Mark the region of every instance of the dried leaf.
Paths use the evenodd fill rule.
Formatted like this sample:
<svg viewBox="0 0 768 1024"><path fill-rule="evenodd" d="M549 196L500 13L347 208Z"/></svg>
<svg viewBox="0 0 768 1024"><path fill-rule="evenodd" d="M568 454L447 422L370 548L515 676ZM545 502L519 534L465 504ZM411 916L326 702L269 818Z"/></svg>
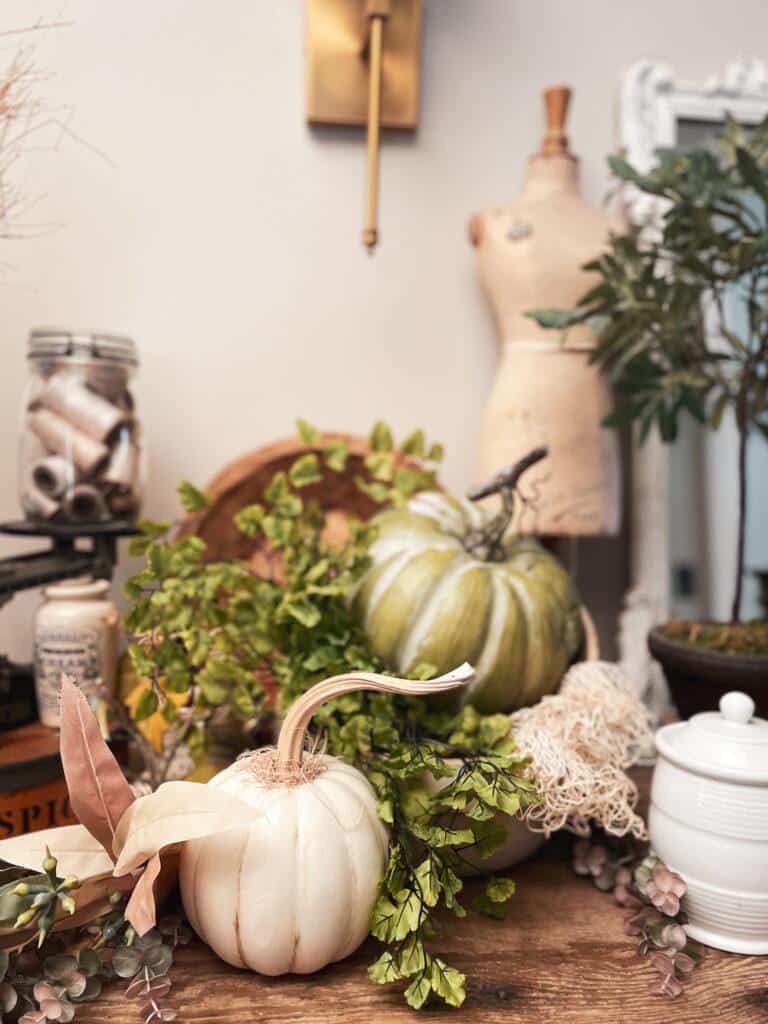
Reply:
<svg viewBox="0 0 768 1024"><path fill-rule="evenodd" d="M69 677L63 674L61 692L61 756L72 809L79 820L111 855L117 823L135 798L116 760L103 739L96 719L83 694Z"/></svg>
<svg viewBox="0 0 768 1024"><path fill-rule="evenodd" d="M135 886L125 909L125 917L135 929L139 936L143 936L154 927L156 920L156 906L154 892L154 883L160 871L161 863L159 856L155 854L150 859Z"/></svg>
<svg viewBox="0 0 768 1024"><path fill-rule="evenodd" d="M39 871L48 847L58 862L58 873L63 877L74 875L83 880L112 870L113 862L101 843L83 824L48 829L0 841L0 858L10 863L33 870Z"/></svg>
<svg viewBox="0 0 768 1024"><path fill-rule="evenodd" d="M114 874L121 876L133 870L167 847L188 840L196 839L244 825L262 816L262 811L218 789L199 783L184 781L173 781L162 784L157 791L135 801L119 822L114 851L118 856Z"/></svg>

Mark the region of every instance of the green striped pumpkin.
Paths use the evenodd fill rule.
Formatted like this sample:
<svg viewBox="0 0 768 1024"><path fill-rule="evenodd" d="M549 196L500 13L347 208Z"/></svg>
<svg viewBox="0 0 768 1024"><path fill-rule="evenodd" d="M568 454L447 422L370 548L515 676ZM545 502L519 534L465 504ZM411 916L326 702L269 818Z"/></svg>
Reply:
<svg viewBox="0 0 768 1024"><path fill-rule="evenodd" d="M464 547L468 536L488 523L488 516L481 508L437 492L423 492L411 498L404 508L387 510L376 517L377 537L371 549L372 563L352 597L352 609L365 628L373 651L393 670L406 675L422 662L434 665L440 674L468 660L478 673L466 699L484 712L509 711L532 704L557 689L566 669L581 649L584 640L579 598L570 577L557 560L532 539L509 535L504 541L505 560L490 562L480 561Z"/></svg>

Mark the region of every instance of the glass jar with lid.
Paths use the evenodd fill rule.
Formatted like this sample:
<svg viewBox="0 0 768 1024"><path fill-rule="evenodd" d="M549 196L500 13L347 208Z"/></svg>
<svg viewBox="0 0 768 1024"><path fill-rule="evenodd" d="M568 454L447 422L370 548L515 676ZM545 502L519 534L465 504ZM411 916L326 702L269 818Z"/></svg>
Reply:
<svg viewBox="0 0 768 1024"><path fill-rule="evenodd" d="M19 467L19 493L21 505L27 519L86 525L90 523L136 519L141 505L144 457L143 437L131 386L138 362L135 343L128 337L110 333L38 327L30 332L28 352L29 381L23 405Z"/></svg>

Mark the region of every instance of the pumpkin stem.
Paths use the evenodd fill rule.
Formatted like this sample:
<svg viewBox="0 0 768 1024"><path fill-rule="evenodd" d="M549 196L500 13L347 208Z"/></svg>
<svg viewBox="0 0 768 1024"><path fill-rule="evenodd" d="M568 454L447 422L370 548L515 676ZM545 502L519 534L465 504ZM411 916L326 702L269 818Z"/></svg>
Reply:
<svg viewBox="0 0 768 1024"><path fill-rule="evenodd" d="M500 472L485 483L469 491L467 496L472 501L477 501L498 493L501 498L501 510L483 527L473 531L466 537L465 546L469 552L488 561L500 561L504 559L503 539L514 515L517 485L521 476L548 455L548 447L542 446L536 448L511 466Z"/></svg>
<svg viewBox="0 0 768 1024"><path fill-rule="evenodd" d="M315 685L293 703L285 717L277 745L277 763L300 763L304 748L307 728L314 713L326 702L347 693L364 690L413 696L429 695L463 687L474 679L475 671L467 662L449 673L428 681L407 680L374 673L356 672L332 677Z"/></svg>

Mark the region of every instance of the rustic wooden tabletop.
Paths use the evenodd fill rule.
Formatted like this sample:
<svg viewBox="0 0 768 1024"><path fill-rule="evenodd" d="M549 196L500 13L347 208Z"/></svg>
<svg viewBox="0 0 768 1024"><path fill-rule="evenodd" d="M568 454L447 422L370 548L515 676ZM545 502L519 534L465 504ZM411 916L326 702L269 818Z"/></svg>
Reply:
<svg viewBox="0 0 768 1024"><path fill-rule="evenodd" d="M649 964L638 959L622 927L626 912L588 882L572 874L568 858L569 842L557 840L512 872L519 886L503 923L473 916L463 921L450 920L437 941L444 957L467 974L467 1001L459 1011L436 1006L417 1013L406 1007L396 986L377 986L368 979L365 967L376 957L376 943L369 942L353 957L311 976L268 979L227 967L196 940L179 952L172 972L173 989L164 1002L175 1007L178 1022L232 1022L282 1024L398 1024L432 1019L463 1024L628 1024L765 1024L768 1020L768 958L736 956L709 950L683 995L674 1001L648 994L649 985L656 976ZM79 1007L77 1021L95 1024L138 1024L140 1007L125 1000L118 985L112 985L97 1002Z"/></svg>

